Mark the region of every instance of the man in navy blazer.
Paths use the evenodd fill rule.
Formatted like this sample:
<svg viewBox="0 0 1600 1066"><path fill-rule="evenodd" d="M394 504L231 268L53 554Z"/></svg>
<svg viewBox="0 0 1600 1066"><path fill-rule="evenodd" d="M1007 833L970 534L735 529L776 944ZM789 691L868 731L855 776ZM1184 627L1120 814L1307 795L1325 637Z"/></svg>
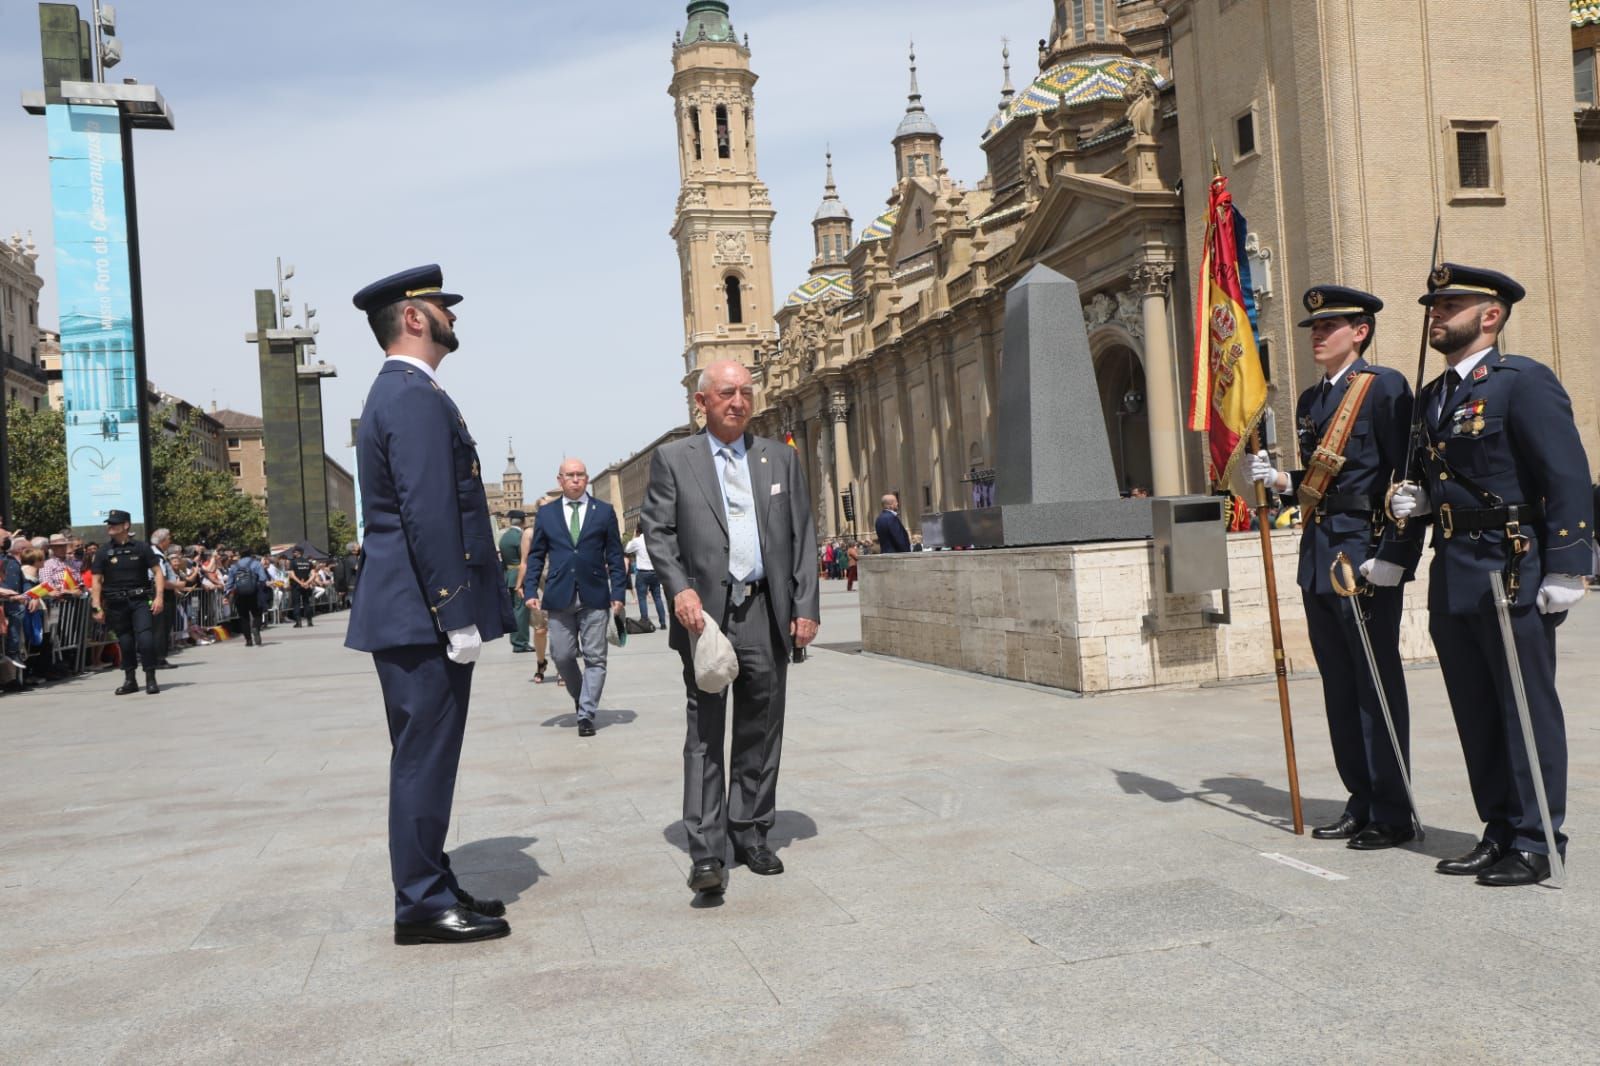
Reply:
<svg viewBox="0 0 1600 1066"><path fill-rule="evenodd" d="M451 307L462 297L443 291L442 271L434 264L399 273L367 287L353 297L387 356L363 408L356 440L365 526L360 586L353 599L345 646L372 654L381 685L393 749L390 770L389 845L396 911L394 938L397 944L483 940L508 935L503 902L472 897L458 884L444 850L469 702L473 668L483 641L496 639L514 627L510 597L501 576L475 444L463 416L435 378L440 361L458 346Z"/></svg>
<svg viewBox="0 0 1600 1066"><path fill-rule="evenodd" d="M882 497L882 511L875 521L875 530L881 554L911 552L911 544L907 531L899 515L900 503L897 495L890 493Z"/></svg>
<svg viewBox="0 0 1600 1066"><path fill-rule="evenodd" d="M550 654L575 705L579 737L595 736L595 717L605 681L607 658L607 629L611 616L622 612L625 600L626 573L616 512L611 506L588 495L589 478L584 462L567 458L557 472L563 496L539 509L535 517L523 592L528 608L547 612ZM549 560L542 597L536 580ZM581 653L585 666L580 673L577 661Z"/></svg>

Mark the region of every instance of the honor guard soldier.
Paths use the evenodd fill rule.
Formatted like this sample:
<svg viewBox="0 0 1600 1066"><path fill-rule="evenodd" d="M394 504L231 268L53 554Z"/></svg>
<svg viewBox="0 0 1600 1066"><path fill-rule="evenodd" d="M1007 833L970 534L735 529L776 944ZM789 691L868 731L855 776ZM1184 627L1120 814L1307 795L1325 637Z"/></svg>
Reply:
<svg viewBox="0 0 1600 1066"><path fill-rule="evenodd" d="M153 617L164 610L165 584L160 563L150 544L130 538L131 515L123 510L110 510L105 518L110 542L97 552L91 568L96 577L91 592L95 620L104 622L117 636L125 681L114 693L121 695L137 692L136 663L143 666L147 694L159 694L155 671L158 656L155 646Z"/></svg>
<svg viewBox="0 0 1600 1066"><path fill-rule="evenodd" d="M508 935L503 902L473 897L460 886L444 852L475 664L483 642L501 637L513 624L509 597L499 565L475 443L459 410L434 376L442 359L458 347L451 308L463 298L445 291L438 266L425 266L397 274L363 288L354 298L387 356L365 402L356 437L365 525L362 572L347 631L346 646L372 654L381 686L392 744L388 831L396 914L394 937L396 944L473 941Z"/></svg>
<svg viewBox="0 0 1600 1066"><path fill-rule="evenodd" d="M1296 410L1301 471L1275 471L1265 450L1252 457L1251 477L1278 491L1296 493L1303 528L1298 575L1312 650L1321 675L1335 764L1349 797L1340 818L1312 831L1317 839L1342 839L1357 850L1378 850L1403 844L1415 837L1405 779L1394 747L1408 751L1408 704L1399 647L1403 595L1398 582L1412 578L1421 548L1413 537L1410 559L1394 570L1395 582L1361 597L1380 677L1374 678L1352 612L1332 584L1331 569L1341 553L1355 567L1374 557L1385 529L1384 498L1404 460L1414 398L1405 377L1394 369L1369 365L1362 356L1372 342L1382 301L1367 292L1326 284L1309 289L1302 298L1309 315L1298 325L1310 328L1313 359L1324 375L1299 397ZM1378 684L1382 684L1394 725L1393 743L1383 716Z"/></svg>
<svg viewBox="0 0 1600 1066"><path fill-rule="evenodd" d="M1479 883L1494 886L1533 884L1551 876L1550 839L1564 855L1563 821L1567 787L1567 750L1562 708L1555 689L1556 628L1584 592L1584 577L1593 572L1594 517L1589 468L1568 397L1551 368L1532 359L1503 353L1498 345L1513 307L1526 293L1520 284L1500 272L1446 263L1432 271L1422 303L1429 308L1429 344L1444 355L1450 369L1421 390L1416 458L1408 481L1391 493L1390 511L1397 520L1434 523L1429 599L1430 628L1460 738L1477 813L1486 826L1482 840L1469 854L1439 862L1439 873L1476 876ZM1539 765L1531 765L1519 726L1519 700L1511 676L1511 661L1518 662ZM1504 645L1492 579L1499 572L1512 602L1507 613L1515 648ZM1534 775L1541 775L1550 820L1546 825Z"/></svg>

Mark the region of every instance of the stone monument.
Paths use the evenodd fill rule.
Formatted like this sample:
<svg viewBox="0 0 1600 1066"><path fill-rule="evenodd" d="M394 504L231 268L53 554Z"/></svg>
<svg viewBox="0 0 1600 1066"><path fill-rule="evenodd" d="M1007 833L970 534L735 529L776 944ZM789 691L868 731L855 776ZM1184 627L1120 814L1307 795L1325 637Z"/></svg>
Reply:
<svg viewBox="0 0 1600 1066"><path fill-rule="evenodd" d="M925 515L921 526L925 546L1011 547L1150 538L1152 528L1149 499L1121 499L1116 483L1077 283L1048 267L1035 265L1007 294L1004 327L1004 353L1000 369L995 506Z"/></svg>

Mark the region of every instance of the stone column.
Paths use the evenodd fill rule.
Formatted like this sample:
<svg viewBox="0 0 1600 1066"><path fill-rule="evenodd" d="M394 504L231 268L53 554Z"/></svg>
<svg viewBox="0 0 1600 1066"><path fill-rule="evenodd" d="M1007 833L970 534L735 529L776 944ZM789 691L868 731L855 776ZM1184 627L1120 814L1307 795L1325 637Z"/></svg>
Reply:
<svg viewBox="0 0 1600 1066"><path fill-rule="evenodd" d="M1183 416L1180 406L1177 367L1171 344L1167 304L1167 297L1174 266L1171 262L1149 261L1135 267L1130 276L1141 293L1145 381L1153 479L1151 494L1158 497L1180 495L1184 491L1182 426Z"/></svg>
<svg viewBox="0 0 1600 1066"><path fill-rule="evenodd" d="M848 422L850 407L848 395L844 387L835 385L828 398L828 414L833 424L833 446L837 492L841 494L852 488L854 477L849 443ZM857 529L860 525L861 500L856 499Z"/></svg>
<svg viewBox="0 0 1600 1066"><path fill-rule="evenodd" d="M827 392L819 393L820 399L818 407L818 428L815 454L818 472L817 490L820 504L817 515L826 537L838 536L842 531L841 513L834 482L835 458L833 454L834 438L827 432L828 406Z"/></svg>

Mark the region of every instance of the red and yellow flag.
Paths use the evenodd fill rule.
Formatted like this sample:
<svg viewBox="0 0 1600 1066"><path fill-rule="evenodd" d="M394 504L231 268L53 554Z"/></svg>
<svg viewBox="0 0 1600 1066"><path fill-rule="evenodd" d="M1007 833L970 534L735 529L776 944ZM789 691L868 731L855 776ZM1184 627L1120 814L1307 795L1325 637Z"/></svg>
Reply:
<svg viewBox="0 0 1600 1066"><path fill-rule="evenodd" d="M80 586L73 574L70 567L62 572L63 585L65 590L74 592L80 590Z"/></svg>
<svg viewBox="0 0 1600 1066"><path fill-rule="evenodd" d="M1192 430L1206 432L1209 440L1209 476L1214 484L1226 486L1250 436L1266 409L1267 387L1255 339L1255 307L1243 245L1247 227L1227 188L1227 180L1218 172L1211 182L1196 318L1194 369L1189 425Z"/></svg>
<svg viewBox="0 0 1600 1066"><path fill-rule="evenodd" d="M784 437L785 443L793 449L798 450L793 432L786 432Z"/></svg>

